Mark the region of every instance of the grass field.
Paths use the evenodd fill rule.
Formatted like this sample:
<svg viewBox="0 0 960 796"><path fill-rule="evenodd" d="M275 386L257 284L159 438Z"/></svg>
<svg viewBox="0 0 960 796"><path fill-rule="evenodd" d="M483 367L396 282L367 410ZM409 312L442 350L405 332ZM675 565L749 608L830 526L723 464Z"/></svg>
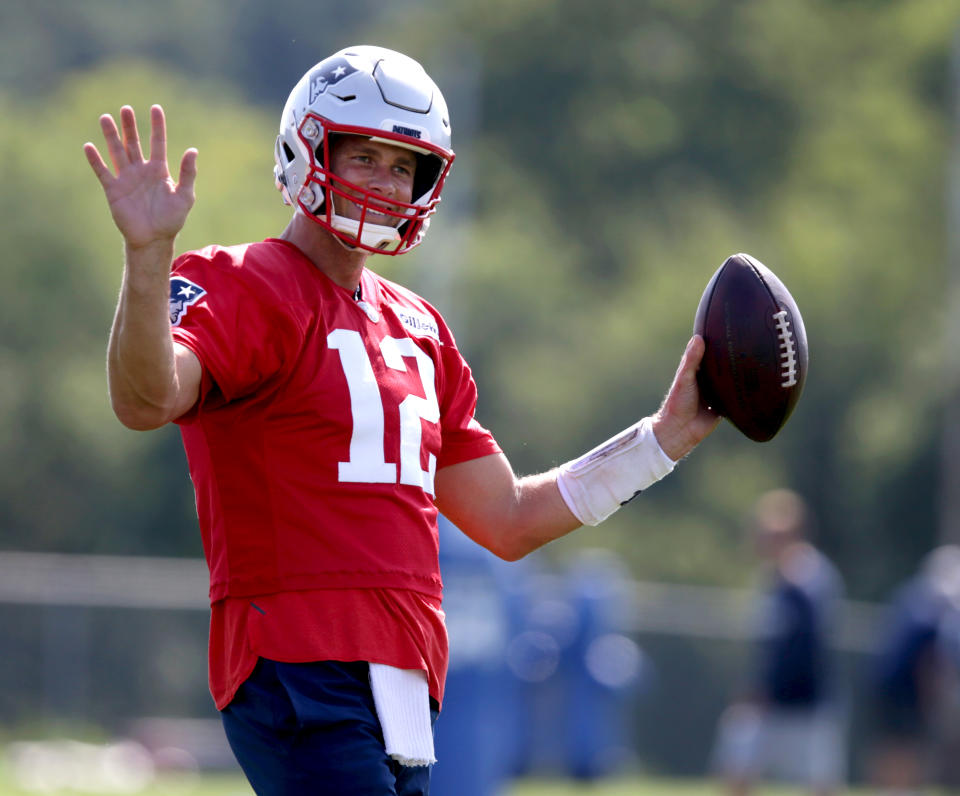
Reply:
<svg viewBox="0 0 960 796"><path fill-rule="evenodd" d="M571 782L561 782L533 781L516 783L512 788L507 790L503 796L721 796L725 792L716 781L695 780L634 778L621 780L611 780L596 784L582 784ZM798 796L809 793L798 789L775 787L759 787L755 796Z"/></svg>
<svg viewBox="0 0 960 796"><path fill-rule="evenodd" d="M608 780L590 784L581 784L565 781L524 780L509 785L499 796L719 796L723 792L716 782L700 780L683 780L632 778L619 780ZM160 780L146 788L135 791L105 789L98 791L70 789L51 791L25 790L10 782L7 771L0 767L0 796L36 796L39 792L51 796L115 796L119 793L134 793L138 796L253 796L251 789L243 779L233 776L206 776L199 778ZM802 790L769 786L758 788L757 796L800 796ZM867 791L850 790L850 794L860 793L866 796ZM434 794L434 796L458 796L455 794Z"/></svg>

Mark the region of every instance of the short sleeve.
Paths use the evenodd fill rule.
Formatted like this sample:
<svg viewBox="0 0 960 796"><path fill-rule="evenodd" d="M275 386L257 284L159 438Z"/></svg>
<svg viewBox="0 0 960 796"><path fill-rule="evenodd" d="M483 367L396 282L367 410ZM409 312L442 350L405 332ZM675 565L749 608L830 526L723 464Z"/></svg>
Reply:
<svg viewBox="0 0 960 796"><path fill-rule="evenodd" d="M204 370L199 401L194 410L236 400L252 394L277 375L283 366L285 349L296 344L289 319L275 310L268 298L259 294L255 283L249 285L229 252L222 250L211 255L190 252L175 261L170 283L170 319L174 341L189 348L198 357Z"/></svg>
<svg viewBox="0 0 960 796"><path fill-rule="evenodd" d="M490 431L483 427L474 417L478 396L478 392L470 368L452 341L440 348L444 364L443 394L441 400L441 423L442 445L437 464L439 468L501 452L500 448Z"/></svg>

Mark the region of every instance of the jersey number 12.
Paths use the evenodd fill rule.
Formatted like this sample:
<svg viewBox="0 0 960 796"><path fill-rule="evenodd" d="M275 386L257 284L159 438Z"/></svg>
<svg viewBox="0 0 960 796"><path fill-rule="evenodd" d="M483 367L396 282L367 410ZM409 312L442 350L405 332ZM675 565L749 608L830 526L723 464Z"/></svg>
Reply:
<svg viewBox="0 0 960 796"><path fill-rule="evenodd" d="M329 347L338 351L350 397L353 426L349 449L349 461L339 463L339 482L398 483L398 464L385 461L385 425L383 403L371 362L359 332L353 330L335 329L327 337ZM420 487L433 496L436 457L429 453L427 471L421 468L422 421L439 423L440 413L434 381L435 367L432 359L409 338L384 337L380 342L380 352L386 366L402 372L408 371L403 357L415 357L425 397L409 395L399 404L400 440L399 483Z"/></svg>

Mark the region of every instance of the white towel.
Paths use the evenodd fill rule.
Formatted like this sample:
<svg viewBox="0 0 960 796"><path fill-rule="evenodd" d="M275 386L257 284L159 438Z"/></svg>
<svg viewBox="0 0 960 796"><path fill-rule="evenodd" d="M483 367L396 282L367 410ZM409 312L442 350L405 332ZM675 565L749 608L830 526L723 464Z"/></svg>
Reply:
<svg viewBox="0 0 960 796"><path fill-rule="evenodd" d="M369 676L375 705L382 729L387 753L401 764L407 766L426 766L436 762L430 712L428 682L424 670L404 670L383 664L369 663Z"/></svg>

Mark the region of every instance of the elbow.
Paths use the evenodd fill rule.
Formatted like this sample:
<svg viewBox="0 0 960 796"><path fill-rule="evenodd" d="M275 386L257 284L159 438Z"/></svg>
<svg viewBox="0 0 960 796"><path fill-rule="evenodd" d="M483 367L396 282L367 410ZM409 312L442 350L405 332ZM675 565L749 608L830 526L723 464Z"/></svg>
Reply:
<svg viewBox="0 0 960 796"><path fill-rule="evenodd" d="M491 544L487 545L487 549L496 556L501 559L508 562L517 562L542 545L532 543L519 534L508 534L497 540L495 544Z"/></svg>
<svg viewBox="0 0 960 796"><path fill-rule="evenodd" d="M147 419L134 419L130 420L124 419L120 419L122 424L129 429L136 431L147 431L154 430L161 427L166 424L163 422L157 422Z"/></svg>
<svg viewBox="0 0 960 796"><path fill-rule="evenodd" d="M162 408L153 406L133 406L127 403L113 400L111 402L113 411L120 423L131 430L140 431L147 431L156 429L161 427L170 421L169 413L165 412Z"/></svg>
<svg viewBox="0 0 960 796"><path fill-rule="evenodd" d="M503 547L492 548L488 548L490 552L500 559L507 562L514 562L518 561L524 557L527 553Z"/></svg>
<svg viewBox="0 0 960 796"><path fill-rule="evenodd" d="M500 559L509 562L514 562L521 559L534 549L523 544L521 540L514 534L498 526L498 533L491 533L489 529L465 523L460 524L454 523L459 530L476 543Z"/></svg>

